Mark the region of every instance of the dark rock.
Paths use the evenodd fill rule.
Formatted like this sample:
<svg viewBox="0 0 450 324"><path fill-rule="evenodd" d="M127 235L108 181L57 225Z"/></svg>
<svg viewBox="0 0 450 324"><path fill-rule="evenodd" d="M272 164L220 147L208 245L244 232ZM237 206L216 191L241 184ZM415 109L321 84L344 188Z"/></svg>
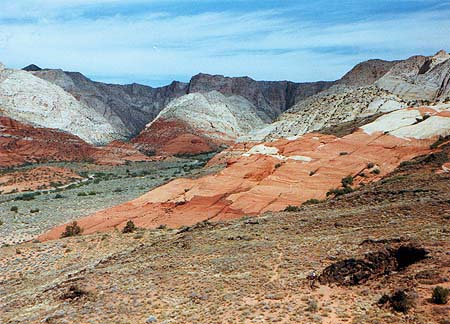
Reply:
<svg viewBox="0 0 450 324"><path fill-rule="evenodd" d="M319 281L324 284L329 283L335 283L339 285L347 286L358 285L384 274L387 274L393 271L399 271L410 265L426 258L427 252L424 248L410 246L402 246L398 248L394 248L390 247L380 251L370 253L363 259L348 259L337 262L325 268L319 278Z"/></svg>

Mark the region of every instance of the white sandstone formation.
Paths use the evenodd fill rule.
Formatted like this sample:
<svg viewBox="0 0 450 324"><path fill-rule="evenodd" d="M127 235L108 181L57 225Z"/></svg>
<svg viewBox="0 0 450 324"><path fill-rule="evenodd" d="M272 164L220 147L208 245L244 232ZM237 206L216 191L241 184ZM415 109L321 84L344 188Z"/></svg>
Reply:
<svg viewBox="0 0 450 324"><path fill-rule="evenodd" d="M16 120L42 127L59 129L76 135L90 143L97 144L105 144L113 140L121 137L109 122L102 116L93 110L81 103L68 93L58 86L35 76L32 73L20 70L6 69L1 64L0 69L0 113Z"/></svg>

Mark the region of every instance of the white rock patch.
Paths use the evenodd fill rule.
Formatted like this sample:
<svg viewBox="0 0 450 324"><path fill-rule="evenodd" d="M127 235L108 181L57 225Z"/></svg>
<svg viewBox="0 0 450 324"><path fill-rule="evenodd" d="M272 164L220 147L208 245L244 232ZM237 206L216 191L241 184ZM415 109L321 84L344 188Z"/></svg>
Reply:
<svg viewBox="0 0 450 324"><path fill-rule="evenodd" d="M402 138L408 138L423 139L430 138L436 136L445 136L450 135L450 118L438 116L432 116L421 122L414 125L403 127L392 132L390 134L397 137Z"/></svg>
<svg viewBox="0 0 450 324"><path fill-rule="evenodd" d="M414 124L417 120L423 118L418 110L412 110L402 109L404 110L399 110L380 117L373 122L368 124L361 127L366 133L370 135L376 132L391 132L400 128Z"/></svg>
<svg viewBox="0 0 450 324"><path fill-rule="evenodd" d="M293 156L287 157L282 155L278 153L280 151L275 147L270 147L264 145L264 144L260 144L253 147L247 152L243 154L243 156L248 157L252 155L256 155L257 154L269 156L283 161L290 160L300 161L304 162L308 162L312 161L312 158L305 156Z"/></svg>

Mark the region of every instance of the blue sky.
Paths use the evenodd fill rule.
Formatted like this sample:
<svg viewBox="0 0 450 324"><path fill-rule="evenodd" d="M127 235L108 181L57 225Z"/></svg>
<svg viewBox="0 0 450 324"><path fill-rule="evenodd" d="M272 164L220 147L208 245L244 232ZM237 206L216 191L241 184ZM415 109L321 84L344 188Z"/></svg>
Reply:
<svg viewBox="0 0 450 324"><path fill-rule="evenodd" d="M359 62L370 58L399 59L418 54L431 55L443 48L450 51L450 1L422 0L250 0L19 0L0 0L0 61L10 67L20 68L31 63L41 66L81 72L95 80L116 83L128 83L137 82L156 86L169 83L173 80L188 81L191 76L200 72L233 76L247 75L258 80L280 80L309 81L337 79Z"/></svg>

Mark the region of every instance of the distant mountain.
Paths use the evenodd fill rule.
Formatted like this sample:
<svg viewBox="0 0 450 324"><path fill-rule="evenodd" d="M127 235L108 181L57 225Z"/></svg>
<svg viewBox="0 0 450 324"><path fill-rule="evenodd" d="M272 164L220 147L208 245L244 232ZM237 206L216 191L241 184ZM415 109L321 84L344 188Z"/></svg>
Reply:
<svg viewBox="0 0 450 324"><path fill-rule="evenodd" d="M61 70L33 68L29 66L24 69L30 70L36 76L59 86L71 94L78 100L106 118L108 122L128 137L133 137L143 130L146 124L152 121L164 108L173 99L192 93L202 93L217 91L227 96L238 95L246 99L256 107L258 115L266 122L271 122L281 113L289 108L297 102L330 87L333 82L298 83L283 81L268 82L264 81L256 81L247 77L233 78L217 75L199 74L193 77L189 83L184 83L175 81L164 87L154 88L139 84L123 85L107 84L93 81L78 72L66 72Z"/></svg>
<svg viewBox="0 0 450 324"><path fill-rule="evenodd" d="M256 127L264 125L268 117L260 111L249 101L242 96L234 95L226 96L216 90L204 93L192 93L173 100L137 137L132 140L142 151L165 155L180 154L192 154L215 150L222 144L232 144L238 137L246 134Z"/></svg>
<svg viewBox="0 0 450 324"><path fill-rule="evenodd" d="M100 144L105 144L115 139L124 138L124 134L110 124L106 118L88 106L77 100L71 95L58 86L35 76L29 72L4 68L0 63L0 114L17 120L23 122L28 123L42 127L55 128L78 136L89 143Z"/></svg>
<svg viewBox="0 0 450 324"><path fill-rule="evenodd" d="M385 113L410 106L417 106L435 103L450 102L450 56L443 50L432 56L414 56L405 60L391 62L378 60L370 60L359 64L328 89L307 98L297 103L279 117L277 121L267 126L253 130L243 140L270 140L281 138L297 136L324 128L372 115Z"/></svg>

